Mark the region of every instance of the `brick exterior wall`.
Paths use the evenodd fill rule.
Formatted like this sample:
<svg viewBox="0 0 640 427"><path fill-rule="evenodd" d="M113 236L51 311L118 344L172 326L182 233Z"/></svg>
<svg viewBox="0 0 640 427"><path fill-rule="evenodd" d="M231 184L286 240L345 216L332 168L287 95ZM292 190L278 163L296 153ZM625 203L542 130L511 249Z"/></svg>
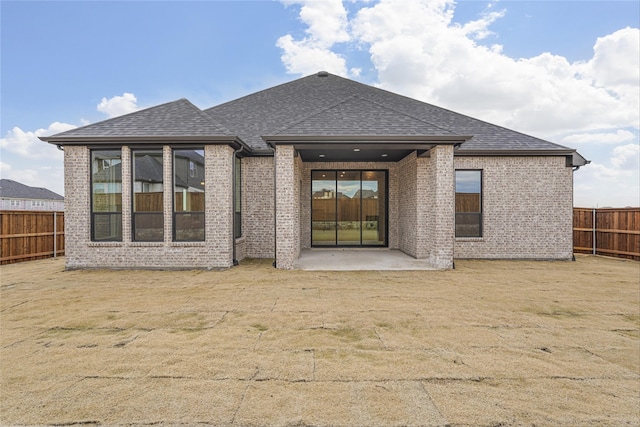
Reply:
<svg viewBox="0 0 640 427"><path fill-rule="evenodd" d="M242 208L243 236L246 240L246 256L252 258L274 258L274 157L247 157L242 159L242 174L243 188L242 197L243 201Z"/></svg>
<svg viewBox="0 0 640 427"><path fill-rule="evenodd" d="M398 248L407 254L416 257L417 255L417 239L420 234L417 229L418 202L417 191L417 157L415 151L399 162L397 166L398 174L398 179L402 184L398 189L398 198L401 209L399 209L397 233L398 235Z"/></svg>
<svg viewBox="0 0 640 427"><path fill-rule="evenodd" d="M300 254L300 192L299 187L300 169L293 146L285 145L276 146L275 160L276 168L276 243L276 261L278 269L292 269Z"/></svg>
<svg viewBox="0 0 640 427"><path fill-rule="evenodd" d="M482 169L482 180L483 238L455 238L455 258L549 259L571 259L573 251L572 231L573 179L572 169L565 166L565 157L455 157L455 169Z"/></svg>
<svg viewBox="0 0 640 427"><path fill-rule="evenodd" d="M236 257L239 261L246 257L274 258L274 234L278 236L278 268L292 269L301 249L311 247L311 170L388 170L388 244L390 249L399 249L414 257L428 259L435 268L451 268L453 257L458 258L567 259L572 258L572 169L566 166L564 157L454 157L452 146L438 146L431 150L430 157L418 158L415 152L396 163L358 162L303 162L291 146L279 146L277 150L277 234L274 215L274 157L248 157L243 159L242 175L242 208L243 236L236 240ZM132 242L131 152L128 147L122 147L122 226L123 242L91 242L90 150L83 146L65 146L65 188L66 200L65 227L66 265L68 269L93 268L224 268L232 266L232 177L233 153L232 147L212 145L205 147L205 192L206 242L172 242L172 152L169 146L163 147L165 191L164 196L164 242ZM455 182L454 169L482 169L483 238L454 238Z"/></svg>
<svg viewBox="0 0 640 427"><path fill-rule="evenodd" d="M122 216L123 242L92 242L90 230L90 152L87 146L65 146L65 191L67 208L65 214L65 244L67 269L92 268L160 268L164 269L215 268L229 268L232 264L232 185L220 185L231 182L233 158L233 148L222 145L207 145L205 149L205 242L172 242L172 174L171 147L163 147L164 163L164 242L132 242L131 237L131 154L127 147L122 148Z"/></svg>

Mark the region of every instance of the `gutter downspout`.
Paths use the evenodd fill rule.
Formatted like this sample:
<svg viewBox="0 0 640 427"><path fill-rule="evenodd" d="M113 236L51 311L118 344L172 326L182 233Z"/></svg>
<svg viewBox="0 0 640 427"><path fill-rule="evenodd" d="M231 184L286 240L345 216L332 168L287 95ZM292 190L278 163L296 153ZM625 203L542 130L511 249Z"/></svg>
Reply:
<svg viewBox="0 0 640 427"><path fill-rule="evenodd" d="M270 147L273 151L273 164L274 168L273 176L273 180L274 208L274 240L273 244L274 248L274 261L271 265L275 268L277 268L277 191L276 187L277 179L277 173L276 146Z"/></svg>
<svg viewBox="0 0 640 427"><path fill-rule="evenodd" d="M232 260L233 266L239 265L239 261L237 260L236 239L235 233L236 227L236 217L235 213L236 201L236 185L238 184L236 181L236 159L238 154L243 151L244 147L242 144L238 150L234 150L233 156L232 171L233 178L232 211L232 237L233 249Z"/></svg>

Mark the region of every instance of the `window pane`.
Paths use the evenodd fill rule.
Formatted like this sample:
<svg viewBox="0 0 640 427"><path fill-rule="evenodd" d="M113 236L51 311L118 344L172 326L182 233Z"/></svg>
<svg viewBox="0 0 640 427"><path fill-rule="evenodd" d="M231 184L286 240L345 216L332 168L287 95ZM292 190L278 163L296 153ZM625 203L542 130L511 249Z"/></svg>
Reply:
<svg viewBox="0 0 640 427"><path fill-rule="evenodd" d="M121 150L92 150L91 155L92 217L92 241L122 241L122 235L122 179Z"/></svg>
<svg viewBox="0 0 640 427"><path fill-rule="evenodd" d="M456 220L455 233L456 237L482 237L482 205L481 190L482 174L480 170L458 170L456 173L456 191L455 200Z"/></svg>
<svg viewBox="0 0 640 427"><path fill-rule="evenodd" d="M134 150L132 156L133 162L132 166L133 174L133 241L162 241L164 237L163 202L163 156L162 149L154 149L152 150Z"/></svg>
<svg viewBox="0 0 640 427"><path fill-rule="evenodd" d="M336 172L332 171L312 171L312 245L325 245L336 246Z"/></svg>
<svg viewBox="0 0 640 427"><path fill-rule="evenodd" d="M204 218L204 213L175 213L174 217L175 237L175 241L204 241L205 237Z"/></svg>
<svg viewBox="0 0 640 427"><path fill-rule="evenodd" d="M173 200L174 206L174 240L179 241L204 241L204 197L205 193L204 170L204 149L191 149L189 150L174 150L174 196Z"/></svg>
<svg viewBox="0 0 640 427"><path fill-rule="evenodd" d="M386 241L386 172L382 171L362 171L362 190L361 194L362 216L362 245L384 245Z"/></svg>
<svg viewBox="0 0 640 427"><path fill-rule="evenodd" d="M338 203L337 226L338 230L337 237L337 245L348 245L352 246L361 244L361 215L360 208L361 180L360 171L338 171L337 191Z"/></svg>

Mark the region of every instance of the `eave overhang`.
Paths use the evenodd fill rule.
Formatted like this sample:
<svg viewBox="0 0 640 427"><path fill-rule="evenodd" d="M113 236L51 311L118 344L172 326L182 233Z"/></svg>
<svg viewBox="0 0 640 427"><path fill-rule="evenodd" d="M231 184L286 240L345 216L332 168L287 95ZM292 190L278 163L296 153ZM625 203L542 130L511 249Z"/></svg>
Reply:
<svg viewBox="0 0 640 427"><path fill-rule="evenodd" d="M590 161L586 159L575 150L567 148L565 149L539 150L474 150L462 149L455 152L455 156L558 156L567 158L567 166L575 167L578 168L590 164Z"/></svg>
<svg viewBox="0 0 640 427"><path fill-rule="evenodd" d="M38 137L41 140L57 146L77 145L105 145L148 144L167 143L179 145L228 145L237 150L241 148L250 152L251 150L238 136L191 136L185 135L171 136L167 135L155 136L151 135L121 136L53 136Z"/></svg>
<svg viewBox="0 0 640 427"><path fill-rule="evenodd" d="M391 148L422 148L426 145L432 146L437 145L458 145L463 143L472 138L472 136L454 136L450 135L440 136L408 135L330 135L326 136L322 135L275 135L273 136L262 136L262 138L267 144L273 148L277 145L293 145L297 148L302 148L306 146L309 148L317 148L321 145L336 148L351 148L356 145L360 147L369 145L374 146L382 146L387 145Z"/></svg>

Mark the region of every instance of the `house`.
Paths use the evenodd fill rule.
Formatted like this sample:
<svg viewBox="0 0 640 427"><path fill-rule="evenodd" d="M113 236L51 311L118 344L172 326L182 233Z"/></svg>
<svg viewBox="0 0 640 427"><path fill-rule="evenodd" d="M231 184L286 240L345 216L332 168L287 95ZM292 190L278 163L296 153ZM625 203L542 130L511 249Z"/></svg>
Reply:
<svg viewBox="0 0 640 427"><path fill-rule="evenodd" d="M20 210L43 211L64 211L64 197L56 193L45 188L28 186L13 180L7 179L0 179L0 210Z"/></svg>
<svg viewBox="0 0 640 427"><path fill-rule="evenodd" d="M325 72L318 73L203 110L182 99L40 139L64 149L65 164L66 222L66 268L228 268L246 257L274 258L277 268L292 269L302 250L313 248L357 247L398 249L439 269L452 268L454 258L572 259L573 171L589 162L575 150Z"/></svg>

